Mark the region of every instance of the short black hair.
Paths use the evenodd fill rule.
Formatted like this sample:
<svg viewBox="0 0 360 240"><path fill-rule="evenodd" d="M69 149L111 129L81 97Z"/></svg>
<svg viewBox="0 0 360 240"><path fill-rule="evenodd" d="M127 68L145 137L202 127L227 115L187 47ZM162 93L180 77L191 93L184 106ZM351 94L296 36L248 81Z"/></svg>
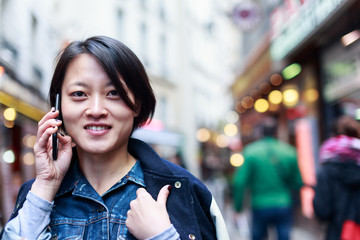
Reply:
<svg viewBox="0 0 360 240"><path fill-rule="evenodd" d="M82 41L73 41L58 55L58 59L52 79L49 91L50 105L55 106L56 93L61 93L61 89L63 84L66 71L71 61L81 54L88 54L97 59L121 96L128 107L134 111L139 111L134 120L133 130L143 125L152 118L155 110L156 100L148 78L147 74L143 65L136 55L126 46L118 40L105 36L94 36ZM134 104L129 97L127 89L132 92L135 99ZM119 80L121 76L123 81Z"/></svg>
<svg viewBox="0 0 360 240"><path fill-rule="evenodd" d="M277 123L275 119L276 118L270 117L265 117L262 128L263 134L263 136L268 137L275 137L277 132Z"/></svg>

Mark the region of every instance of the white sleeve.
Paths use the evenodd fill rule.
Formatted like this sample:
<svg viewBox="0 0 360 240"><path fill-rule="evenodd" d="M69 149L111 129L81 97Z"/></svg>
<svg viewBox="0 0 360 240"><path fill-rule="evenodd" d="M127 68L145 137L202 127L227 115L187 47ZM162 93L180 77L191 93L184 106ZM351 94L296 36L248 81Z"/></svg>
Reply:
<svg viewBox="0 0 360 240"><path fill-rule="evenodd" d="M214 223L216 227L216 231L217 237L218 240L230 240L229 235L227 230L226 225L220 210L214 198L212 198L212 200L210 208L210 212L213 219Z"/></svg>

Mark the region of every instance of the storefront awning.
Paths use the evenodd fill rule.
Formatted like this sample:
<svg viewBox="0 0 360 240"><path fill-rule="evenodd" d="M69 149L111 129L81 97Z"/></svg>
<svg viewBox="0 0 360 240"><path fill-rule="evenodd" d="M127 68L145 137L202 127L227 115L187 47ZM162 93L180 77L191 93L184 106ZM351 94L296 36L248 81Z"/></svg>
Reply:
<svg viewBox="0 0 360 240"><path fill-rule="evenodd" d="M238 99L242 97L246 94L246 90L262 81L269 76L272 70L272 66L269 46L269 42L268 40L263 43L258 52L251 56L247 60L247 66L241 75L237 77L236 82L232 85L231 90L234 97Z"/></svg>

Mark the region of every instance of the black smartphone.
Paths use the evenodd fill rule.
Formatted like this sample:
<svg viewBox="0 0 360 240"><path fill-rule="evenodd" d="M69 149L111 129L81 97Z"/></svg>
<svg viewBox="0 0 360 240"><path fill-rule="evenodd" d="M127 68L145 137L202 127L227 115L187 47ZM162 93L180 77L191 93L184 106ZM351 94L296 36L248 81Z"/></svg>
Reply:
<svg viewBox="0 0 360 240"><path fill-rule="evenodd" d="M55 132L52 136L53 155L53 160L57 160L58 154L58 143L57 132ZM55 111L61 109L59 108L60 102L60 94L58 94L60 93L56 94L55 109ZM55 119L59 119L60 113L57 118Z"/></svg>

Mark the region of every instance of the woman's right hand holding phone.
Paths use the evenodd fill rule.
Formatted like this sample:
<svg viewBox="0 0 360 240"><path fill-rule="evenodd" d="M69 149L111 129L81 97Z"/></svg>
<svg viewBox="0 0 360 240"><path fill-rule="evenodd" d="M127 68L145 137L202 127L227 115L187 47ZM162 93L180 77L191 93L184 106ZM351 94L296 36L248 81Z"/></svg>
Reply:
<svg viewBox="0 0 360 240"><path fill-rule="evenodd" d="M52 136L58 129L62 125L62 121L54 119L59 115L59 111L52 108L52 110L45 115L39 122L38 125L37 140L34 146L35 159L36 177L35 181L32 186L31 191L38 196L50 202L53 201L55 195L58 190L65 175L70 165L72 154L72 142L70 136L65 136L61 134L57 134L59 141L58 157L57 160L53 160L52 155Z"/></svg>

